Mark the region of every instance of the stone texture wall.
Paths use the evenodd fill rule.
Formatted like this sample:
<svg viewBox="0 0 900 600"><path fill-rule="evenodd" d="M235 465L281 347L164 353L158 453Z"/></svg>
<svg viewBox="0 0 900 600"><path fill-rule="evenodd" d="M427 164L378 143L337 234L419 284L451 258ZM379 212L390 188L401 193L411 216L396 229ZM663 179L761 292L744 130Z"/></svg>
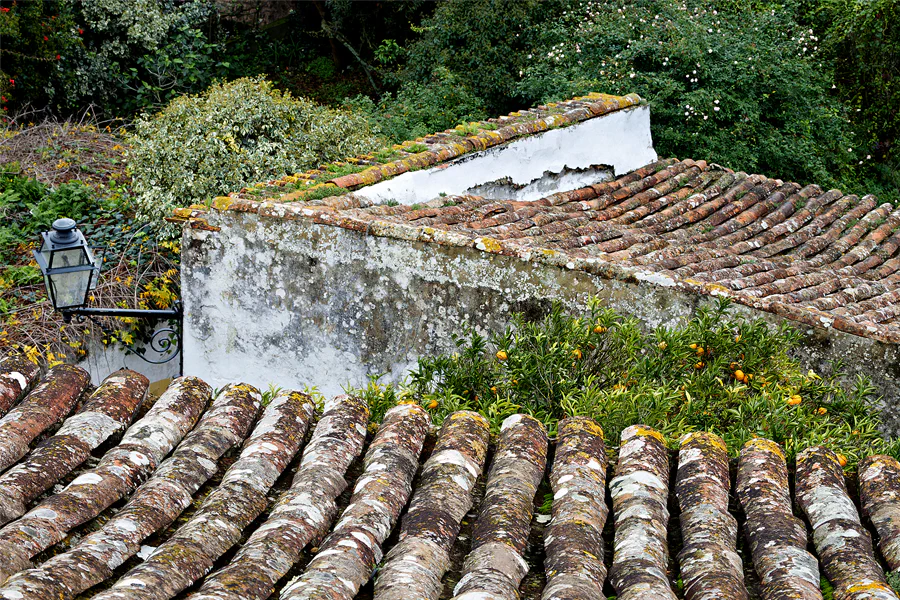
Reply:
<svg viewBox="0 0 900 600"><path fill-rule="evenodd" d="M370 374L390 373L393 380L402 377L422 354L452 350L451 335L466 321L483 332L504 327L513 311L545 311L557 299L576 310L595 295L618 311L636 316L648 327L677 324L710 299L671 286L669 282L620 280L499 255L486 254L472 248L451 247L368 236L360 232L296 221L232 212L212 212L209 221L222 229L217 232L186 229L182 271L185 308L185 373L202 377L217 387L238 379L264 388L271 382L288 388L315 384L324 394L338 393L344 384L363 385ZM803 327L806 340L799 358L810 368L827 373L829 361L842 360L850 373L867 373L884 394L891 430L900 429L900 416L896 412L900 366L898 347L827 329ZM735 309L777 323L781 318L737 305Z"/></svg>

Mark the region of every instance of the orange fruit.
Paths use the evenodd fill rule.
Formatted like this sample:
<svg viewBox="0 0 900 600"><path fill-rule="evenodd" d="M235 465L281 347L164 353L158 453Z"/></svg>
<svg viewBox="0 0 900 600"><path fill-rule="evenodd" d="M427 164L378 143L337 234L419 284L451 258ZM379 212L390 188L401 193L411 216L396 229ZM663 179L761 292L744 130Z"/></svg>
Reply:
<svg viewBox="0 0 900 600"><path fill-rule="evenodd" d="M580 349L576 348L572 352L573 357L577 359L581 359L582 357L582 353Z"/></svg>
<svg viewBox="0 0 900 600"><path fill-rule="evenodd" d="M744 374L742 370L738 369L737 369L734 374L735 378L739 380L739 381L743 381L744 377Z"/></svg>
<svg viewBox="0 0 900 600"><path fill-rule="evenodd" d="M845 467L847 464L847 458L842 454L837 454L838 461L841 467Z"/></svg>
<svg viewBox="0 0 900 600"><path fill-rule="evenodd" d="M821 407L817 409L817 413L820 415L824 415L827 414L827 410L825 407Z"/></svg>
<svg viewBox="0 0 900 600"><path fill-rule="evenodd" d="M438 403L436 400L432 400L427 406L428 409L435 409L438 407Z"/></svg>
<svg viewBox="0 0 900 600"><path fill-rule="evenodd" d="M703 367L704 365L704 364L701 360L694 365L695 369L699 369Z"/></svg>
<svg viewBox="0 0 900 600"><path fill-rule="evenodd" d="M731 362L733 363L730 363L729 368L733 371L735 371L739 369L739 364L735 362Z"/></svg>
<svg viewBox="0 0 900 600"><path fill-rule="evenodd" d="M703 355L705 351L703 347L698 347L696 350L696 354L699 356L701 356Z"/></svg>
<svg viewBox="0 0 900 600"><path fill-rule="evenodd" d="M696 350L698 346L696 343L690 344L689 348Z"/></svg>
<svg viewBox="0 0 900 600"><path fill-rule="evenodd" d="M787 401L787 404L793 406L799 405L802 401L802 397L799 395L791 395Z"/></svg>
<svg viewBox="0 0 900 600"><path fill-rule="evenodd" d="M507 352L503 350L499 350L496 354L496 358L501 361L507 360L508 356Z"/></svg>
<svg viewBox="0 0 900 600"><path fill-rule="evenodd" d="M593 328L593 332L596 334L600 334L605 332L606 328L600 325L598 325Z"/></svg>
<svg viewBox="0 0 900 600"><path fill-rule="evenodd" d="M496 386L492 386L490 389L492 392L496 394L497 393L497 389Z"/></svg>

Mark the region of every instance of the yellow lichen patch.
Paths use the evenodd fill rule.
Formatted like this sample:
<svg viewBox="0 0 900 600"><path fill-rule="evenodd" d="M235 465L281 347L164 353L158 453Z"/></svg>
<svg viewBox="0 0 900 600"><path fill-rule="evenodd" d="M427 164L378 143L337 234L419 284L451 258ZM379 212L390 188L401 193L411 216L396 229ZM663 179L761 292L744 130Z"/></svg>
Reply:
<svg viewBox="0 0 900 600"><path fill-rule="evenodd" d="M178 208L174 209L172 214L174 218L185 219L189 219L193 211L190 207L186 208Z"/></svg>
<svg viewBox="0 0 900 600"><path fill-rule="evenodd" d="M699 431L689 433L683 436L680 441L681 447L689 443L695 443L700 446L711 447L715 448L727 453L727 448L723 440L718 436L708 432Z"/></svg>
<svg viewBox="0 0 900 600"><path fill-rule="evenodd" d="M896 468L900 467L900 463L892 457L885 455L876 455L868 458L870 468L876 466L883 467Z"/></svg>
<svg viewBox="0 0 900 600"><path fill-rule="evenodd" d="M847 587L846 592L848 595L856 592L861 592L884 591L893 593L893 589L888 585L878 582L870 582L864 583L853 584Z"/></svg>
<svg viewBox="0 0 900 600"><path fill-rule="evenodd" d="M644 437L652 437L658 440L664 444L666 443L665 437L659 432L652 428L641 425L634 425L634 431L636 435Z"/></svg>
<svg viewBox="0 0 900 600"><path fill-rule="evenodd" d="M716 292L726 294L730 293L732 291L726 287L719 284L705 284L704 287L711 292Z"/></svg>
<svg viewBox="0 0 900 600"><path fill-rule="evenodd" d="M770 440L763 438L755 438L748 441L744 446L745 448L752 449L758 449L778 455L783 460L785 460L784 452L778 444Z"/></svg>
<svg viewBox="0 0 900 600"><path fill-rule="evenodd" d="M233 201L230 197L226 196L219 196L214 198L212 202L212 206L216 209L222 211L226 211L232 205Z"/></svg>
<svg viewBox="0 0 900 600"><path fill-rule="evenodd" d="M477 241L476 246L479 249L487 252L496 253L500 253L502 249L502 245L501 242L493 238L487 237L482 237Z"/></svg>
<svg viewBox="0 0 900 600"><path fill-rule="evenodd" d="M580 431L584 431L592 435L598 436L602 438L604 434L602 427L594 421L589 419L578 419L567 422L566 427L573 430Z"/></svg>

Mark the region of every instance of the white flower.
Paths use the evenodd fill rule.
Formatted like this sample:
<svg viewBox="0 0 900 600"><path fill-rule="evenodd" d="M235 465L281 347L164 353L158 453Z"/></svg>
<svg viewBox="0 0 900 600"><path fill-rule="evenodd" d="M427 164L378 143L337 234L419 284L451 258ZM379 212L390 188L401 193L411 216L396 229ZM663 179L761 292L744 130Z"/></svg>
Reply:
<svg viewBox="0 0 900 600"><path fill-rule="evenodd" d="M635 73L630 73L630 78L634 78L635 77Z"/></svg>
<svg viewBox="0 0 900 600"><path fill-rule="evenodd" d="M871 155L867 155L866 158L867 160L871 159Z"/></svg>
<svg viewBox="0 0 900 600"><path fill-rule="evenodd" d="M718 105L719 104L719 100L717 98L714 102L714 104Z"/></svg>
<svg viewBox="0 0 900 600"><path fill-rule="evenodd" d="M718 112L720 109L720 107L716 106L714 107L714 111Z"/></svg>

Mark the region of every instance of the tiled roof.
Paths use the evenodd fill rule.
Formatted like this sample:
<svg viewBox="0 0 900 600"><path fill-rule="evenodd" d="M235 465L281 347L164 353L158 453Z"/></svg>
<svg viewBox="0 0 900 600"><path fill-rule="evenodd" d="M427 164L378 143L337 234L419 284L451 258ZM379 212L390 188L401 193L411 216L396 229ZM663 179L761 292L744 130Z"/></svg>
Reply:
<svg viewBox="0 0 900 600"><path fill-rule="evenodd" d="M448 415L439 431L432 431L428 412L413 403L395 406L376 427L363 400L343 395L325 403L320 416L308 395L284 389L262 408L259 391L245 384L228 385L213 399L208 385L193 377L180 378L130 426L129 409L142 400L147 381L124 370L106 380L63 425L72 436L97 445L101 437L84 434L102 413L127 431L102 456L80 467L74 459L52 474L29 468L45 447L59 445L59 432L0 478L0 492L26 506L0 529L0 599L23 600L88 596L103 600L188 598L195 600L298 598L601 600L614 593L621 600L686 597L691 600L753 598L821 600L820 571L835 586L834 598L896 600L879 561L896 569L900 462L878 455L859 463L860 507L877 532L877 547L851 497L837 454L818 446L800 453L793 477L779 445L763 439L750 440L741 451L733 491L724 441L710 432L690 433L671 451L658 431L637 424L624 430L615 460L609 460L600 427L588 417L560 421L558 438L549 441L541 423L526 415L509 416L492 445L486 419L465 410ZM14 408L7 423L27 425L32 419ZM58 481L70 483L41 500L36 494ZM807 546L807 524L793 514L793 500L804 512L812 532ZM0 363L0 377L21 365Z"/></svg>
<svg viewBox="0 0 900 600"><path fill-rule="evenodd" d="M266 217L310 220L379 236L457 246L469 246L488 252L587 271L605 277L675 286L703 294L724 295L744 304L810 325L830 327L846 332L893 343L900 342L900 210L869 195L862 197L730 170L703 161L664 159L610 181L552 194L536 201L495 200L474 196L441 197L421 205L371 205L352 194L305 202L265 201L236 197L216 206L220 210L257 213ZM203 227L203 210L183 211L182 215Z"/></svg>

